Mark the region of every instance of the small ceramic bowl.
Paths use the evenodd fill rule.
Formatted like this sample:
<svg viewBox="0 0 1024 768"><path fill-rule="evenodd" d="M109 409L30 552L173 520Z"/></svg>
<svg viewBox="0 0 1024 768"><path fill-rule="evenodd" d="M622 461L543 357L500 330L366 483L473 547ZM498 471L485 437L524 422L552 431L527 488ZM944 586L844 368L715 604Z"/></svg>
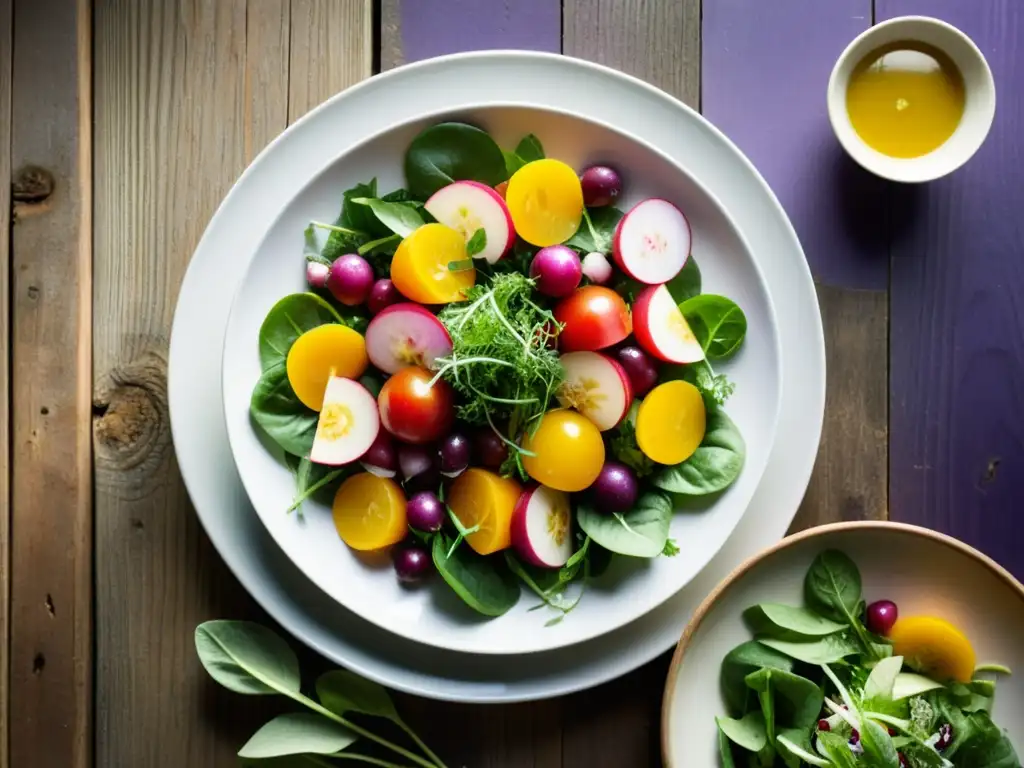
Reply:
<svg viewBox="0 0 1024 768"><path fill-rule="evenodd" d="M869 28L850 43L838 59L831 74L827 91L828 113L834 132L845 150L857 163L874 174L893 181L912 183L925 182L947 175L967 162L984 142L994 118L996 98L993 77L985 57L972 40L954 26L934 18L918 16L906 16L892 19ZM918 42L937 48L950 58L962 75L965 93L964 113L956 130L946 142L931 152L916 158L894 158L873 149L860 138L850 120L846 104L848 84L856 67L867 55L883 46L897 42Z"/></svg>
<svg viewBox="0 0 1024 768"><path fill-rule="evenodd" d="M824 549L840 549L853 559L862 574L864 600L890 599L896 602L900 615L928 614L946 618L967 633L980 664L1001 663L1013 670L1013 676L997 676L993 721L1005 730L1019 753L1024 753L1024 630L1024 586L991 559L956 539L919 527L883 522L852 522L817 527L789 537L741 565L706 598L686 628L670 666L663 702L662 737L665 768L716 768L720 766L715 715L725 715L725 704L720 688L721 663L728 651L753 637L742 617L744 609L766 601L802 606L804 577L813 559Z"/></svg>

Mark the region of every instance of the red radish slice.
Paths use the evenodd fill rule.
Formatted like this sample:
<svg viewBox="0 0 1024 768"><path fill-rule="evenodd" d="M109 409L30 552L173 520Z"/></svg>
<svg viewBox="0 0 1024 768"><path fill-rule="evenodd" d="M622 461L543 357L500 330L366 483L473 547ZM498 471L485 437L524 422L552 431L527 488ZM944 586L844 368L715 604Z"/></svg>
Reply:
<svg viewBox="0 0 1024 768"><path fill-rule="evenodd" d="M406 367L416 366L432 370L436 358L449 355L452 350L452 342L446 329L434 314L416 303L404 302L386 307L370 321L365 334L367 354L373 365L385 373L393 374Z"/></svg>
<svg viewBox="0 0 1024 768"><path fill-rule="evenodd" d="M536 485L527 489L521 494L512 514L511 531L512 545L521 558L533 565L546 568L561 568L573 554L573 543L571 527L571 509L568 494L542 485Z"/></svg>
<svg viewBox="0 0 1024 768"><path fill-rule="evenodd" d="M641 347L647 352L664 361L685 364L697 362L704 358L704 351L665 285L647 287L637 297L633 305L634 334Z"/></svg>
<svg viewBox="0 0 1024 768"><path fill-rule="evenodd" d="M329 465L342 465L355 461L364 455L374 442L380 430L380 420L375 397L363 386L354 380L332 376L327 385L315 435L309 458L314 463Z"/></svg>
<svg viewBox="0 0 1024 768"><path fill-rule="evenodd" d="M623 367L613 359L597 352L581 351L561 355L560 360L566 372L565 380L556 397L562 406L573 408L589 419L602 431L608 430L620 423L627 413L633 398L631 383Z"/></svg>
<svg viewBox="0 0 1024 768"><path fill-rule="evenodd" d="M473 256L494 265L511 248L515 240L515 232L513 222L505 202L501 195L492 188L474 181L457 181L439 190L426 201L424 207L438 222L460 232L468 243L479 228L486 232L486 246Z"/></svg>
<svg viewBox="0 0 1024 768"><path fill-rule="evenodd" d="M613 242L613 256L619 267L631 277L641 282L653 285L666 283L680 272L690 254L691 242L691 229L685 216L676 206L664 199L652 198L640 202L624 215L616 227Z"/></svg>

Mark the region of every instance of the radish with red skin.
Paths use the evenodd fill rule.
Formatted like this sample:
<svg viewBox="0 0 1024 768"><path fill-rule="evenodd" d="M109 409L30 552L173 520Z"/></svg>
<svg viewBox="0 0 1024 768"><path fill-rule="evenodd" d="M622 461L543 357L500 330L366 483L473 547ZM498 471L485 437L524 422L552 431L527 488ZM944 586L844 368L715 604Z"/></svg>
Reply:
<svg viewBox="0 0 1024 768"><path fill-rule="evenodd" d="M328 382L309 459L315 463L334 466L347 464L361 458L376 440L381 428L379 415L375 398L362 384L350 379L334 376Z"/></svg>
<svg viewBox="0 0 1024 768"><path fill-rule="evenodd" d="M637 341L643 350L663 361L684 364L694 363L704 359L703 349L693 333L678 306L665 285L647 287L636 298L633 305L633 330Z"/></svg>
<svg viewBox="0 0 1024 768"><path fill-rule="evenodd" d="M424 208L436 221L461 233L468 243L478 229L483 229L486 235L486 244L480 252L474 254L474 258L483 259L492 264L500 260L515 242L515 231L512 219L505 202L501 195L492 188L478 182L462 180L454 182L437 191L426 201Z"/></svg>
<svg viewBox="0 0 1024 768"><path fill-rule="evenodd" d="M563 567L572 555L574 546L571 528L571 508L568 494L542 485L533 485L522 493L513 511L511 525L511 539L513 548L522 559L535 566L553 569Z"/></svg>
<svg viewBox="0 0 1024 768"><path fill-rule="evenodd" d="M385 373L393 374L406 367L415 366L432 369L436 358L449 355L452 351L452 342L447 330L437 317L419 304L404 302L385 307L370 321L365 334L367 354L372 364Z"/></svg>
<svg viewBox="0 0 1024 768"><path fill-rule="evenodd" d="M692 239L689 223L685 216L675 205L664 199L650 198L639 203L623 216L616 227L613 239L613 254L615 262L627 275L640 282L652 285L663 284L675 277L682 269L689 257Z"/></svg>
<svg viewBox="0 0 1024 768"><path fill-rule="evenodd" d="M586 417L597 426L600 431L606 431L615 427L625 418L633 399L632 385L628 375L622 366L614 359L598 352L582 351L562 354L559 359L566 373L565 380L556 397L563 407L571 407Z"/></svg>

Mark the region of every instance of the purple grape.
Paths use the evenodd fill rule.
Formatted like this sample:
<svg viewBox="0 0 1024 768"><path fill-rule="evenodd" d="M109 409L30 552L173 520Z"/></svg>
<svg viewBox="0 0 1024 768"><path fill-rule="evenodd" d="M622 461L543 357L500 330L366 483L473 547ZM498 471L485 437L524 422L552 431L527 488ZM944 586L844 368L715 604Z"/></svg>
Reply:
<svg viewBox="0 0 1024 768"><path fill-rule="evenodd" d="M313 288L324 288L331 268L326 264L316 261L307 261L306 268L306 277L308 285Z"/></svg>
<svg viewBox="0 0 1024 768"><path fill-rule="evenodd" d="M636 501L638 494L638 482L632 470L624 464L612 461L606 461L597 478L589 489L590 500L601 511L608 513L623 512L632 508Z"/></svg>
<svg viewBox="0 0 1024 768"><path fill-rule="evenodd" d="M497 469L504 463L508 456L508 450L506 445L492 429L484 427L474 436L474 450L476 463L486 468Z"/></svg>
<svg viewBox="0 0 1024 768"><path fill-rule="evenodd" d="M641 397L656 385L658 380L658 369L652 358L637 346L626 346L619 349L615 352L616 358L628 375L635 397Z"/></svg>
<svg viewBox="0 0 1024 768"><path fill-rule="evenodd" d="M395 570L399 580L406 583L412 583L420 581L429 571L432 564L430 555L424 547L415 543L410 543L397 548L394 553L393 560Z"/></svg>
<svg viewBox="0 0 1024 768"><path fill-rule="evenodd" d="M390 434L385 429L380 429L376 438L364 455L360 459L361 464L367 471L380 477L393 478L398 470L398 461L393 441Z"/></svg>
<svg viewBox="0 0 1024 768"><path fill-rule="evenodd" d="M552 245L539 250L532 260L529 271L530 277L536 279L536 287L539 292L550 297L561 297L570 294L579 284L582 278L582 267L578 254L566 245Z"/></svg>
<svg viewBox="0 0 1024 768"><path fill-rule="evenodd" d="M469 440L461 433L453 432L442 440L439 447L440 471L448 477L454 477L461 473L469 466L470 456L470 447Z"/></svg>
<svg viewBox="0 0 1024 768"><path fill-rule="evenodd" d="M581 176L581 182L584 204L588 207L600 207L609 205L617 198L621 191L622 183L619 174L613 169L603 166L593 166L586 169Z"/></svg>
<svg viewBox="0 0 1024 768"><path fill-rule="evenodd" d="M866 610L866 625L869 631L880 636L887 636L898 618L898 609L894 602L887 600L880 600L869 605Z"/></svg>
<svg viewBox="0 0 1024 768"><path fill-rule="evenodd" d="M421 491L413 495L407 503L406 512L408 524L413 528L425 532L435 532L441 529L446 517L444 507L437 495L430 491Z"/></svg>
<svg viewBox="0 0 1024 768"><path fill-rule="evenodd" d="M398 448L398 462L405 489L412 492L437 488L440 481L436 447L425 445L419 445L401 444Z"/></svg>
<svg viewBox="0 0 1024 768"><path fill-rule="evenodd" d="M353 253L340 256L332 263L326 282L326 286L336 300L348 306L356 306L366 301L373 284L373 275L372 266L361 256Z"/></svg>
<svg viewBox="0 0 1024 768"><path fill-rule="evenodd" d="M372 286L366 301L367 307L371 314L375 315L388 306L402 301L403 297L390 279L383 278L376 281Z"/></svg>

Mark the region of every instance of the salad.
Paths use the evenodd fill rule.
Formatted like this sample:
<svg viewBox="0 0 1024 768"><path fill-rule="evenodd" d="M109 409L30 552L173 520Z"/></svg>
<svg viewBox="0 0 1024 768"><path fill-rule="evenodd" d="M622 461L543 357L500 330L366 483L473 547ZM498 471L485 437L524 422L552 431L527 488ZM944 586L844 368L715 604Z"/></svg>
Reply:
<svg viewBox="0 0 1024 768"><path fill-rule="evenodd" d="M827 550L819 554L809 568L804 582L805 608L765 602L751 607L743 615L756 637L728 652L721 666L721 686L730 717L716 717L723 768L738 766L836 766L840 768L1019 768L1020 762L1008 736L991 720L996 684L984 675L1011 673L1002 665L977 665L974 649L962 630L938 616L900 616L895 603L882 599L865 606L860 573L855 563L840 550Z"/></svg>
<svg viewBox="0 0 1024 768"><path fill-rule="evenodd" d="M398 579L412 584L435 572L469 607L486 616L501 616L517 603L524 583L559 620L577 604L587 580L603 572L614 555L649 559L679 551L669 535L675 495L713 498L736 480L744 465L744 438L722 408L734 386L711 366L735 353L745 338L746 319L740 307L724 296L703 293L688 221L678 206L661 198L642 199L625 212L614 206L624 187L619 172L601 165L578 170L546 155L538 138L527 135L514 150L501 150L489 134L471 125L450 122L429 126L413 139L403 160L407 187L380 195L375 179L346 190L335 222L310 222L303 235L307 291L282 297L267 315L258 334L262 373L250 397L251 418L284 452L298 484L291 512L312 496L330 505L339 538L354 551L391 550Z"/></svg>

